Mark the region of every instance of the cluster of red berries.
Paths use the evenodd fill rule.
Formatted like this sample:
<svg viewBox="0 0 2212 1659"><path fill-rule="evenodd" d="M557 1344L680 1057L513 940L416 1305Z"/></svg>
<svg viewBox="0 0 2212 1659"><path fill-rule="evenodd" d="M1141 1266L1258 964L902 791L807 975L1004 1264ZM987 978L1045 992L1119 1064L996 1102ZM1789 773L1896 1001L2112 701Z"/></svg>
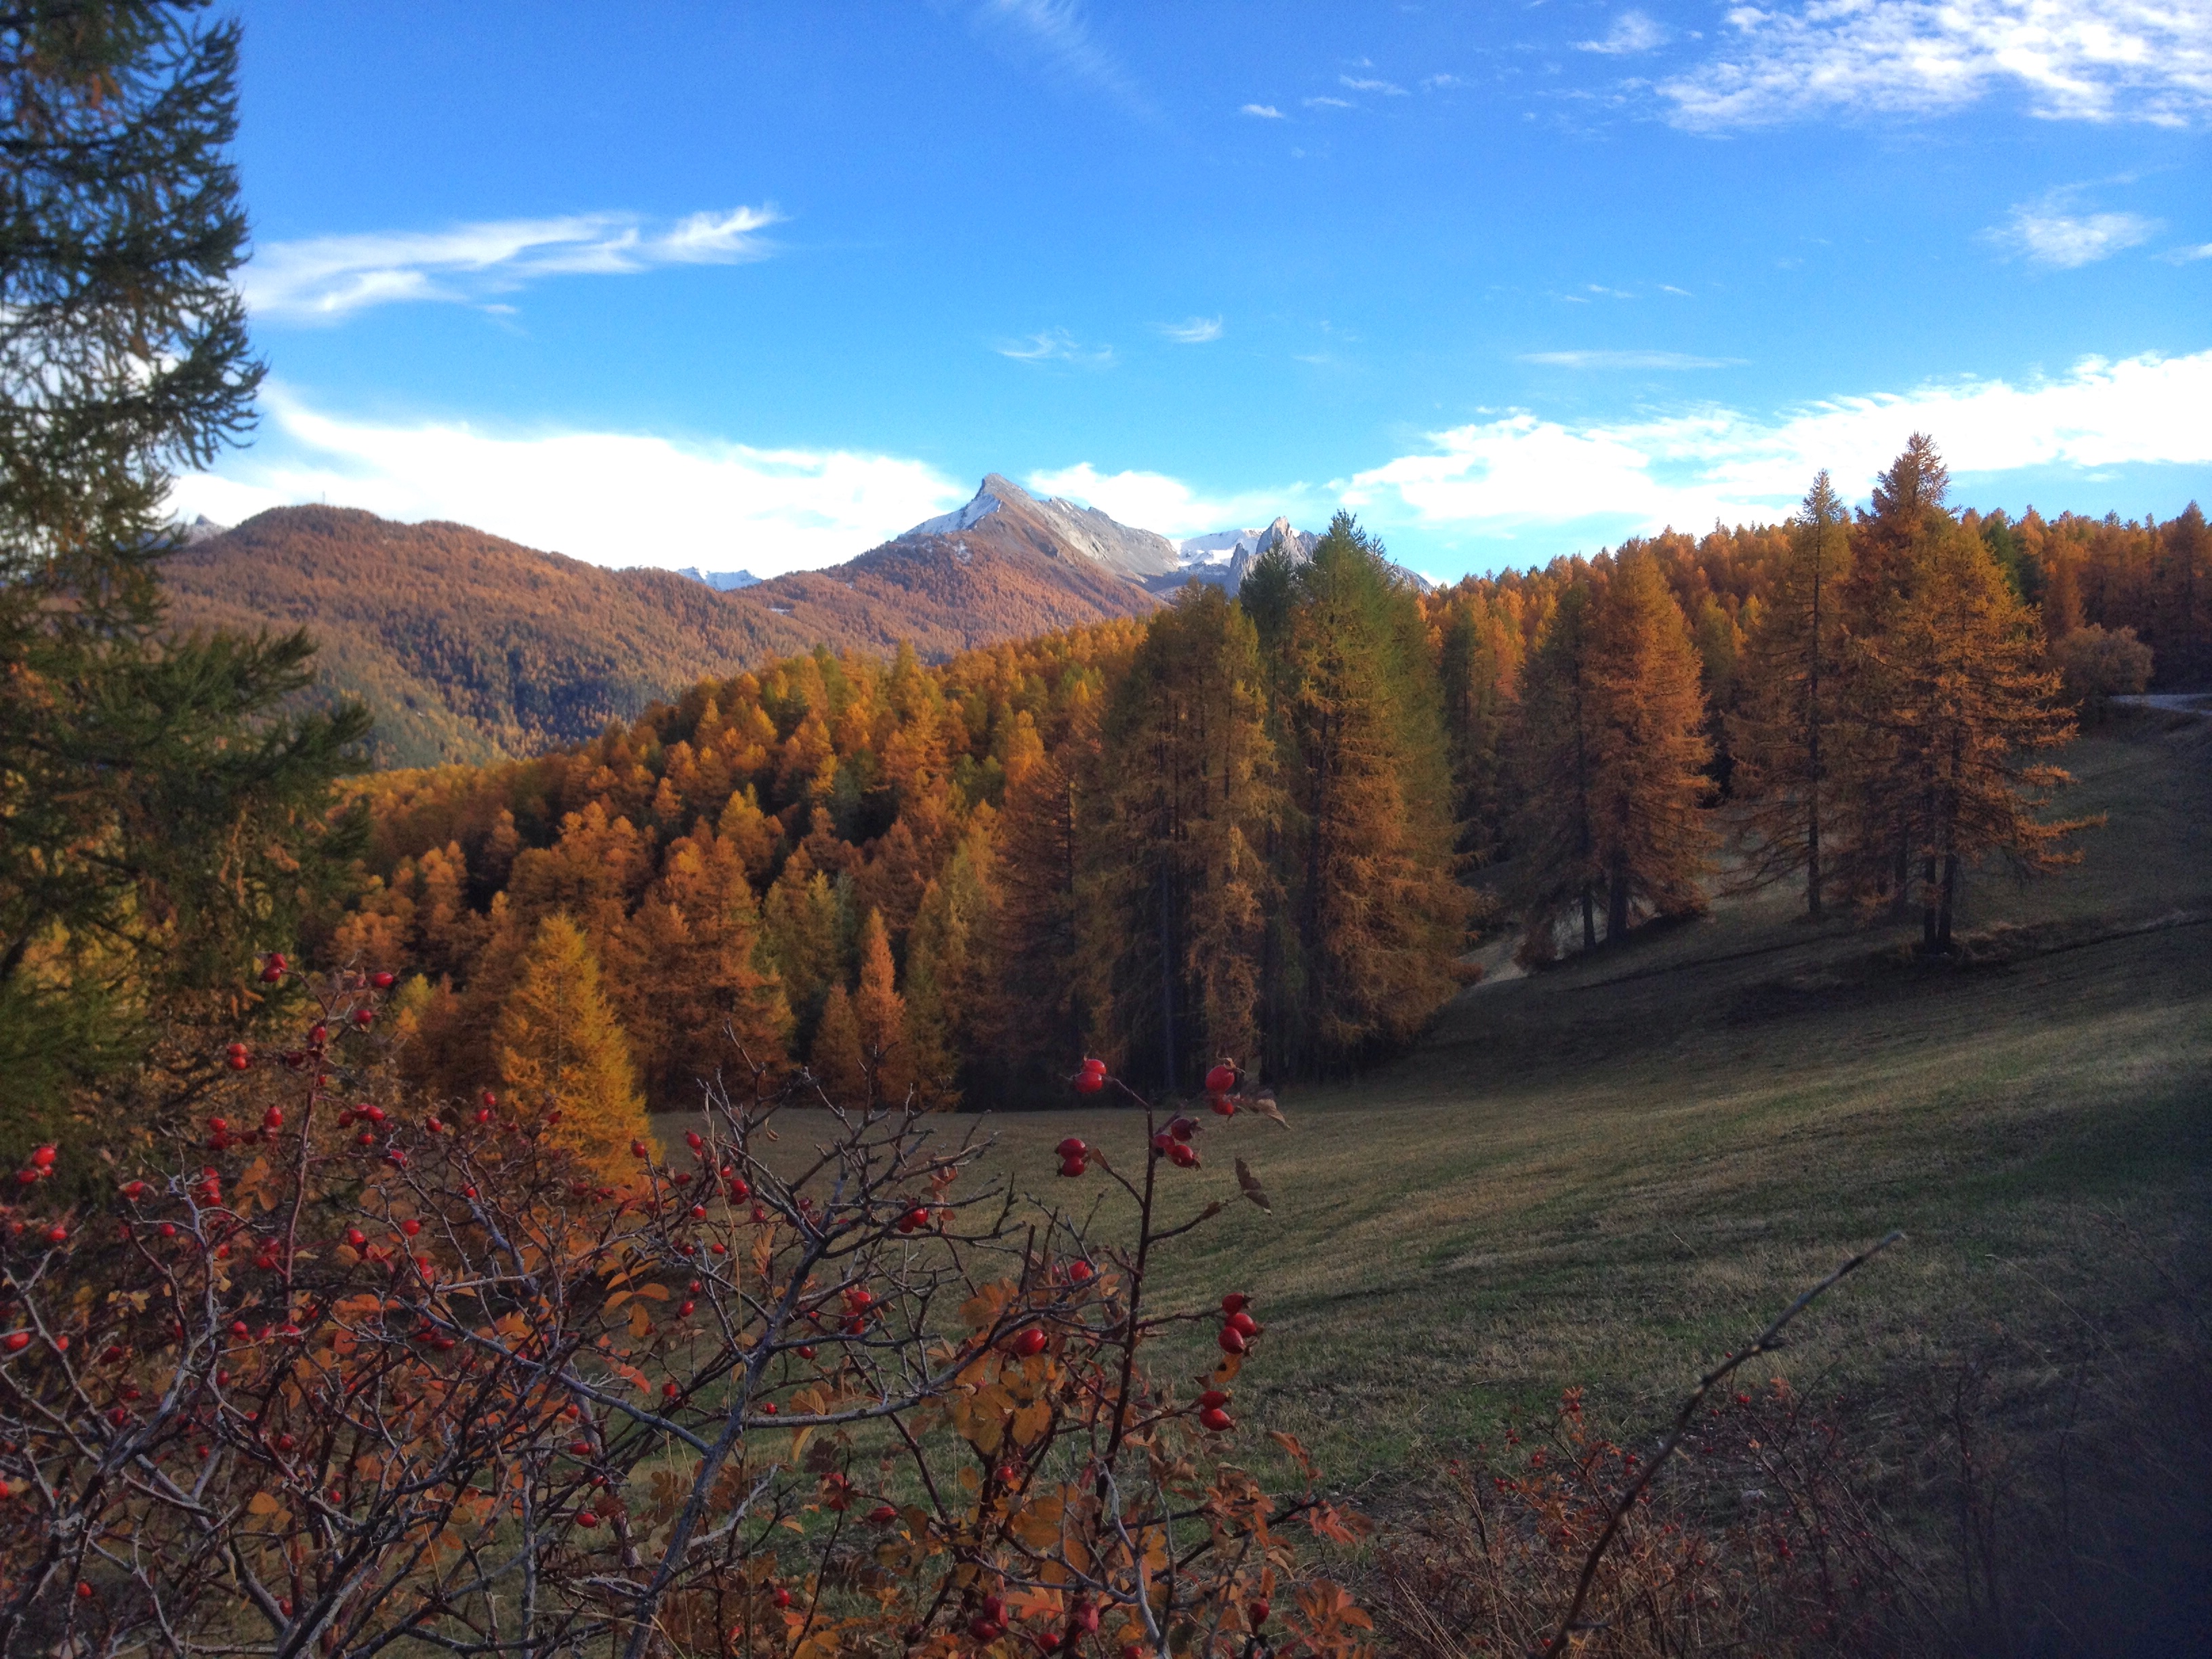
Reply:
<svg viewBox="0 0 2212 1659"><path fill-rule="evenodd" d="M1231 1399L1229 1393L1219 1389L1208 1389L1199 1396L1198 1403L1200 1424L1210 1431L1224 1432L1236 1426L1226 1409Z"/></svg>
<svg viewBox="0 0 2212 1659"><path fill-rule="evenodd" d="M1095 1094L1102 1090L1106 1080L1106 1065L1103 1060L1093 1057L1085 1059L1073 1081L1073 1086L1079 1093Z"/></svg>
<svg viewBox="0 0 2212 1659"><path fill-rule="evenodd" d="M46 1223L19 1218L9 1225L9 1237L20 1241L27 1236L31 1243L58 1246L66 1243L70 1236L66 1227L58 1222ZM35 1148L26 1165L16 1173L15 1180L18 1185L28 1186L53 1175L57 1154L55 1146L46 1145Z"/></svg>
<svg viewBox="0 0 2212 1659"><path fill-rule="evenodd" d="M1002 1599L994 1595L987 1595L981 1599L977 1611L969 1622L969 1634L979 1642L987 1644L996 1641L1005 1635L1006 1628L1006 1607Z"/></svg>
<svg viewBox="0 0 2212 1659"><path fill-rule="evenodd" d="M1235 1097L1241 1092L1243 1075L1232 1062L1224 1061L1215 1064L1206 1074L1204 1087L1213 1112L1224 1117L1233 1115L1237 1109Z"/></svg>
<svg viewBox="0 0 2212 1659"><path fill-rule="evenodd" d="M1241 1355L1247 1352L1250 1343L1261 1334L1262 1329L1249 1312L1251 1298L1243 1293L1231 1293L1223 1297L1220 1305L1224 1321L1218 1340L1219 1347L1226 1354Z"/></svg>
<svg viewBox="0 0 2212 1659"><path fill-rule="evenodd" d="M46 1144L35 1149L25 1167L17 1172L15 1181L20 1186L29 1186L52 1175L57 1154L55 1146Z"/></svg>
<svg viewBox="0 0 2212 1659"><path fill-rule="evenodd" d="M1151 1144L1155 1152L1167 1158L1180 1169L1197 1168L1201 1159L1192 1140L1197 1128L1196 1121L1179 1115L1153 1135Z"/></svg>
<svg viewBox="0 0 2212 1659"><path fill-rule="evenodd" d="M1085 1173L1091 1149L1081 1138L1071 1136L1063 1139L1055 1149L1061 1161L1060 1173L1062 1177L1079 1178Z"/></svg>

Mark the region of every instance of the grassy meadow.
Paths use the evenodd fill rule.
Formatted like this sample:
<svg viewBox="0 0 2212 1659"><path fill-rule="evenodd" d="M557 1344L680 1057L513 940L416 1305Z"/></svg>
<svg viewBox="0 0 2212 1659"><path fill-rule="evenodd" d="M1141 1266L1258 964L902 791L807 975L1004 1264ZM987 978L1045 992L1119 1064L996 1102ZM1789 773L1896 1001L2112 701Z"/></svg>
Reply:
<svg viewBox="0 0 2212 1659"><path fill-rule="evenodd" d="M1911 960L1912 929L1804 924L1786 893L1722 901L1711 915L1525 976L1490 950L1491 977L1458 997L1414 1052L1358 1079L1285 1094L1288 1130L1249 1115L1225 1125L1203 1113L1201 1170L1162 1170L1170 1216L1223 1198L1226 1212L1169 1250L1156 1280L1163 1295L1199 1306L1234 1288L1254 1293L1269 1334L1237 1390L1246 1415L1301 1436L1332 1474L1383 1503L1434 1457L1492 1433L1508 1409L1543 1410L1564 1387L1584 1385L1595 1415L1626 1434L1650 1431L1698 1371L1852 1252L1896 1228L1908 1239L1802 1320L1798 1343L1760 1370L1845 1398L2005 1338L2052 1364L2160 1310L2205 1278L2203 1218L2212 1212L2212 720L2159 713L2121 717L2073 746L2067 814L2106 813L2079 869L2022 887L1983 872L1968 891L1969 961L1937 966ZM1142 1123L1127 1111L1073 1109L988 1119L993 1164L1045 1202L1087 1201L1100 1180L1056 1180L1052 1144L1075 1133L1138 1168ZM1207 1328L1166 1343L1156 1364L1193 1371L1210 1355ZM1267 1185L1272 1215L1239 1200L1231 1162L1241 1153Z"/></svg>

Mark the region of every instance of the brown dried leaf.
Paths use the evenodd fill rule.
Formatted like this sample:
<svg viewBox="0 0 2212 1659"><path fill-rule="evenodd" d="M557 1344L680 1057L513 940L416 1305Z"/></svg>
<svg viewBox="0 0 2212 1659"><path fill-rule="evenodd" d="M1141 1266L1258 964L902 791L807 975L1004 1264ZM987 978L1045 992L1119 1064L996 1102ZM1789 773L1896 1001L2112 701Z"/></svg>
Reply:
<svg viewBox="0 0 2212 1659"><path fill-rule="evenodd" d="M1260 1181L1240 1156L1235 1161L1236 1174L1243 1195L1267 1213L1272 1213L1272 1203Z"/></svg>
<svg viewBox="0 0 2212 1659"><path fill-rule="evenodd" d="M1245 1101L1246 1109L1273 1121L1280 1127L1288 1127L1287 1121L1280 1110L1272 1090L1262 1089Z"/></svg>

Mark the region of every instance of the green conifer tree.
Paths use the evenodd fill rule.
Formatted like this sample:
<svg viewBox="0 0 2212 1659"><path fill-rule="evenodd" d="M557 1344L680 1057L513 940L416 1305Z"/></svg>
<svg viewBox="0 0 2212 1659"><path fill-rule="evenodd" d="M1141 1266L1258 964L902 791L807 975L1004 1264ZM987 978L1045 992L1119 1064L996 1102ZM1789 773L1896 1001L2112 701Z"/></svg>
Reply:
<svg viewBox="0 0 2212 1659"><path fill-rule="evenodd" d="M145 1054L148 1021L227 1013L246 997L255 948L292 945L299 917L337 882L353 850L322 832L328 788L367 726L358 712L293 720L278 707L310 681L307 637L167 639L159 568L181 542L165 506L175 469L204 465L247 428L262 368L252 359L234 275L246 256L246 223L228 150L236 127L237 25L199 23L198 3L114 3L18 8L0 23L0 1113L11 1140L52 1130L66 1090Z"/></svg>

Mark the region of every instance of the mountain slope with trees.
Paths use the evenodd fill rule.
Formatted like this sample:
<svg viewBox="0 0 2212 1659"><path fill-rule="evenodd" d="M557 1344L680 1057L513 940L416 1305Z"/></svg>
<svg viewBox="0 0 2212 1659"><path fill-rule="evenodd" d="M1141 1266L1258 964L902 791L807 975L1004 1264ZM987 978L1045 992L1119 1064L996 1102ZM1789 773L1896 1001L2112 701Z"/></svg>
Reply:
<svg viewBox="0 0 2212 1659"><path fill-rule="evenodd" d="M451 524L400 525L356 509L313 506L277 508L180 550L164 567L175 630L307 629L318 645L316 696L326 703L353 698L375 717L375 757L386 765L478 763L586 740L703 678L720 677L817 645L889 653L904 641L927 661L992 641L1152 611L1155 599L1094 561L985 537L903 537L831 570L795 574L726 592L664 569L606 569Z"/></svg>

